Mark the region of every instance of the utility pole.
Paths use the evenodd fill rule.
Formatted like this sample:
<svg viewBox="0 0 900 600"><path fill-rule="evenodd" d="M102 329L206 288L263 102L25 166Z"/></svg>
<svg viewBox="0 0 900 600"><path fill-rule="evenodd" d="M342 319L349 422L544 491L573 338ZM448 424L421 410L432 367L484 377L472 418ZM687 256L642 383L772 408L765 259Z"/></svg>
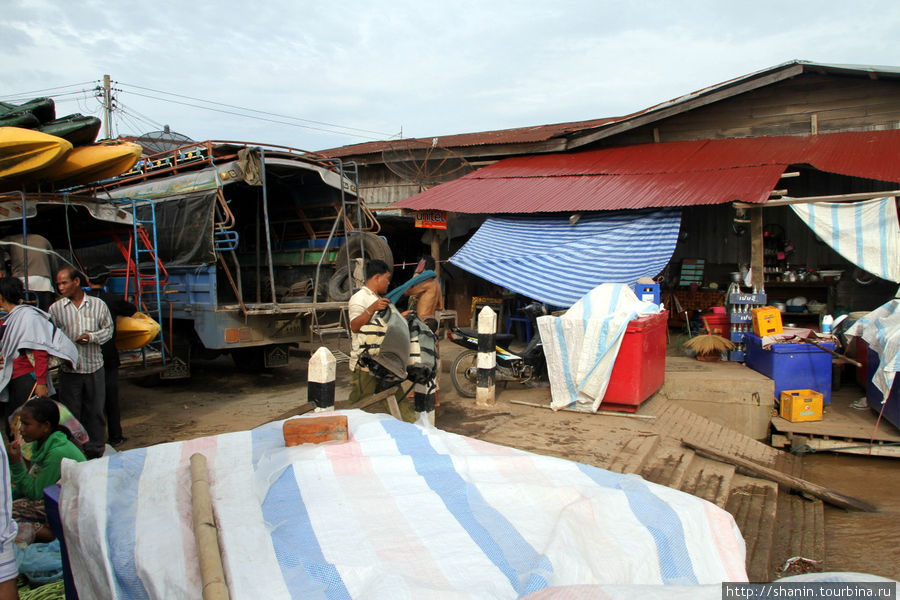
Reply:
<svg viewBox="0 0 900 600"><path fill-rule="evenodd" d="M105 110L104 129L104 134L106 139L109 139L111 135L112 111L112 104L110 78L109 74L105 74L103 81L103 105Z"/></svg>

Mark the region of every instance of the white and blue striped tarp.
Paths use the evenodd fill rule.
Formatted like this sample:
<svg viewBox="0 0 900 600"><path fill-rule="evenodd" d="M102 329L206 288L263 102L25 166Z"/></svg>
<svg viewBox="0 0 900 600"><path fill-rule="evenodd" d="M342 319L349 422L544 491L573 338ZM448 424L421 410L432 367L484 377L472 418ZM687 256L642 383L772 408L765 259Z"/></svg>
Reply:
<svg viewBox="0 0 900 600"><path fill-rule="evenodd" d="M348 417L349 441L284 447L281 421L251 430L131 450L86 463L63 462L60 511L77 589L82 598L158 599L201 598L200 573L191 517L189 459L196 451L206 455L219 540L230 595L232 599L457 598L520 598L551 587L582 584L690 586L746 580L744 542L730 514L705 500L645 480L554 457L543 456L444 432L425 424L408 424L383 415L337 410Z"/></svg>
<svg viewBox="0 0 900 600"><path fill-rule="evenodd" d="M886 402L891 391L896 375L900 370L900 299L892 299L880 307L860 318L846 331L846 335L862 337L870 349L877 353L879 361L872 378L872 382L882 395L881 405Z"/></svg>
<svg viewBox="0 0 900 600"><path fill-rule="evenodd" d="M672 256L680 229L681 211L676 208L585 213L575 224L571 224L568 215L508 217L490 217L463 247L449 261L471 273L527 297L558 307L568 307L601 283L635 283L640 277L654 277L662 271Z"/></svg>
<svg viewBox="0 0 900 600"><path fill-rule="evenodd" d="M889 281L900 282L900 230L895 197L886 197L867 201L851 203L816 203L791 205L792 209L816 234L842 256L862 269Z"/></svg>

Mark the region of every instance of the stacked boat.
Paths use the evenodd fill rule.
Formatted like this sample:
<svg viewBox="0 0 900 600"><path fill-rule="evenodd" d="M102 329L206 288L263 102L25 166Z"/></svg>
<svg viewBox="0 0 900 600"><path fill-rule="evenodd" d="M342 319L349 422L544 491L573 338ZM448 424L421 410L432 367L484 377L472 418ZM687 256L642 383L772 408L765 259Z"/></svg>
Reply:
<svg viewBox="0 0 900 600"><path fill-rule="evenodd" d="M0 102L0 191L19 189L32 189L48 186L59 189L83 185L117 176L129 170L138 161L142 148L137 144L115 140L95 142L101 123L96 117L74 114L56 119L54 101L50 98L37 98L18 105Z"/></svg>

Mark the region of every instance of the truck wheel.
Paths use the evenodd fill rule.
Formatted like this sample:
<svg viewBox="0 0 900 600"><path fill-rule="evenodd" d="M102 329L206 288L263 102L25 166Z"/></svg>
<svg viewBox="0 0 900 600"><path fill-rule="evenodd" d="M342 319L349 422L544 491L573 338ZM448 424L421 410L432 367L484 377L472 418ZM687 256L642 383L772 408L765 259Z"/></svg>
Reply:
<svg viewBox="0 0 900 600"><path fill-rule="evenodd" d="M351 291L349 269L346 265L337 269L328 282L327 297L329 301L341 302L349 300L351 296Z"/></svg>
<svg viewBox="0 0 900 600"><path fill-rule="evenodd" d="M339 248L335 262L336 269L347 267L353 259L362 257L363 251L367 260L376 259L384 261L392 270L394 265L392 252L386 241L376 234L367 232L359 232L351 235L345 245Z"/></svg>
<svg viewBox="0 0 900 600"><path fill-rule="evenodd" d="M468 398L474 398L476 395L477 381L477 351L471 350L466 350L459 354L453 362L450 372L451 380L458 393L462 396Z"/></svg>
<svg viewBox="0 0 900 600"><path fill-rule="evenodd" d="M265 368L265 359L264 348L260 347L249 347L247 348L239 348L231 350L231 355L236 367L241 371L251 373L257 373L262 372Z"/></svg>

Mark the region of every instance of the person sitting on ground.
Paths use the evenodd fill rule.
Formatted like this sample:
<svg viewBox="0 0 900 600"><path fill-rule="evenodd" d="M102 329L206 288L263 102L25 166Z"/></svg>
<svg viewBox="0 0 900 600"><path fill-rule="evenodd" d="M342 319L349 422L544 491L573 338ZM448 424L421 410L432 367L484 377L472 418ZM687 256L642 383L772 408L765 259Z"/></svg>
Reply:
<svg viewBox="0 0 900 600"><path fill-rule="evenodd" d="M428 326L435 334L438 327L435 311L444 309L442 292L439 277L432 277L411 287L404 292L404 296L410 297L410 307L415 309L418 318ZM427 270L433 271L435 267L435 259L429 255L424 255L418 263L414 275L417 276Z"/></svg>
<svg viewBox="0 0 900 600"><path fill-rule="evenodd" d="M61 474L61 462L65 457L81 463L87 459L72 439L68 429L60 424L60 409L54 401L46 397L37 397L28 401L19 412L21 437L24 442L32 445L31 450L30 469L23 464L21 443L15 440L8 444L7 449L9 459L14 499L23 498L34 500L43 500L43 489L58 482Z"/></svg>

